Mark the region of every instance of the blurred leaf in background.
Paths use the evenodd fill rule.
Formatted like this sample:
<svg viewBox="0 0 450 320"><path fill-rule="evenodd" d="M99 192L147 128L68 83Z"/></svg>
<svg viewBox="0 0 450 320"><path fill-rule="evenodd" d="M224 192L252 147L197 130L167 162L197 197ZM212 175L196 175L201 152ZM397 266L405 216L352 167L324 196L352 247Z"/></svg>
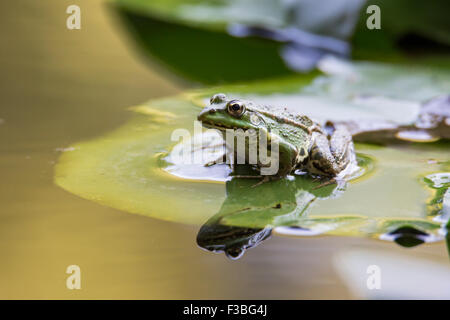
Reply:
<svg viewBox="0 0 450 320"><path fill-rule="evenodd" d="M369 30L366 26L366 20L368 16L363 10L353 38L354 56L355 58L384 60L392 58L388 57L400 52L404 54L411 55L423 53L430 54L436 54L449 53L450 45L450 20L447 15L450 10L450 2L445 0L426 1L416 0L399 0L395 1L383 0L368 0L367 5L376 5L380 7L381 11L381 30Z"/></svg>
<svg viewBox="0 0 450 320"><path fill-rule="evenodd" d="M390 61L404 61L403 53L424 52L446 52L450 44L450 26L446 14L449 2L445 0L437 0L433 2L413 1L361 0L228 0L112 0L116 8L146 56L160 62L175 73L195 82L208 83L234 82L281 76L297 72L307 72L313 69L318 61L325 55L330 54L340 57L350 57L352 45L354 58ZM381 8L381 30L369 30L366 25L368 14L365 9L373 3Z"/></svg>
<svg viewBox="0 0 450 320"><path fill-rule="evenodd" d="M365 0L319 1L243 0L225 1L221 0L209 1L192 0L188 1L170 0L114 0L119 13L146 54L163 63L174 72L194 81L205 83L234 82L286 75L298 71L310 71L324 54L332 54L343 57L350 56L350 47L346 41L351 35L359 16L359 12Z"/></svg>

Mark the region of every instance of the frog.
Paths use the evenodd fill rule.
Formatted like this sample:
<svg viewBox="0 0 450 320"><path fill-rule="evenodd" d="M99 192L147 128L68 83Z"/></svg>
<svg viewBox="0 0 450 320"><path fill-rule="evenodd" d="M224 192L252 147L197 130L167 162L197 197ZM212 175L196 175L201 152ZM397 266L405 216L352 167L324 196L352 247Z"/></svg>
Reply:
<svg viewBox="0 0 450 320"><path fill-rule="evenodd" d="M261 131L267 136L268 141L277 140L279 145L278 170L271 177L285 177L294 173L298 170L305 172L317 177L324 177L334 179L350 165L356 163L356 157L352 137L349 131L343 126L335 128L331 126L323 127L318 123L312 120L306 115L298 113L294 113L283 107L255 103L249 100L229 98L223 92L212 95L209 102L197 116L203 127L220 130L226 142L225 135L227 130L243 129L244 133L248 130ZM224 161L216 161L207 165L213 165ZM259 170L262 167L259 163L255 165ZM248 150L248 142L245 146Z"/></svg>

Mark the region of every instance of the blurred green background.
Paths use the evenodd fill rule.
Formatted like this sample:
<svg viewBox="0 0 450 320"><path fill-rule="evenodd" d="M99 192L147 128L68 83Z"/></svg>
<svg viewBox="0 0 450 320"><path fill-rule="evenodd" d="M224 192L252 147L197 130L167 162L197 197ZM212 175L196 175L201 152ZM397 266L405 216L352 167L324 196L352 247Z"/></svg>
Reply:
<svg viewBox="0 0 450 320"><path fill-rule="evenodd" d="M256 250L251 250L243 259L234 262L201 250L195 245L196 227L166 222L114 210L77 197L53 185L53 167L62 149L75 141L86 140L115 128L128 118L125 108L151 98L179 93L187 84L174 79L159 66L148 63L132 50L134 44L125 32L118 15L103 1L50 1L19 0L0 3L0 34L3 42L0 58L2 76L0 80L0 164L0 258L0 299L35 299L60 298L67 299L150 298L154 299L249 298L366 298L370 293L353 291L333 262L336 254L362 248L366 255L360 261L372 262L378 249L398 260L405 254L405 250L390 243L360 239L322 237L301 239L275 237ZM428 266L431 262L435 275L449 267L445 244L441 242L409 249L407 254ZM82 30L66 30L66 7L76 2L82 9ZM70 291L65 286L67 265L80 265L82 274L82 289ZM430 291L435 283L430 277ZM414 267L415 261L407 260Z"/></svg>

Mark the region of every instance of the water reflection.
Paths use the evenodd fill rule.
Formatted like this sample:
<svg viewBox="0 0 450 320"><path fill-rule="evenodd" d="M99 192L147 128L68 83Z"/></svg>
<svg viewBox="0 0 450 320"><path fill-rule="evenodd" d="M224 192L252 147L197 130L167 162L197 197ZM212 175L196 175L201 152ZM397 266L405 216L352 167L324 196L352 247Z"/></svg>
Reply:
<svg viewBox="0 0 450 320"><path fill-rule="evenodd" d="M401 246L408 248L416 246L425 243L428 239L432 238L432 236L422 231L408 226L404 226L406 227L401 227L387 234L390 239Z"/></svg>
<svg viewBox="0 0 450 320"><path fill-rule="evenodd" d="M231 259L238 259L243 255L246 250L254 247L270 237L272 232L272 228L257 229L259 228L247 228L232 226L221 225L220 223L207 223L201 227L197 237L197 244L204 249L214 252L224 252L227 257Z"/></svg>
<svg viewBox="0 0 450 320"><path fill-rule="evenodd" d="M360 232L367 227L365 217L308 217L307 212L313 203L340 197L346 190L347 182L341 181L336 184L327 184L312 178L308 175L298 175L291 179L282 179L259 185L255 185L256 180L235 178L226 182L226 190L227 196L218 212L201 227L197 236L197 244L202 248L212 252L219 253L223 252L228 258L235 259L241 258L246 250L253 248L271 237L274 228L277 234L293 236L312 236L350 226L349 231L355 222ZM439 241L446 237L446 242L450 252L450 238L447 228L443 227L439 236L432 231L436 226L422 222L409 221L405 219L378 220L372 232L366 232L368 236L394 242L403 247L410 248L426 243Z"/></svg>
<svg viewBox="0 0 450 320"><path fill-rule="evenodd" d="M254 247L270 237L273 227L277 225L290 225L297 222L305 213L310 205L318 199L324 199L337 195L345 189L345 182L319 187L324 183L304 175L290 179L282 179L255 186L255 180L234 178L226 183L227 196L218 213L211 218L201 227L197 236L197 244L204 249L214 252L223 252L231 259L241 258L246 250Z"/></svg>

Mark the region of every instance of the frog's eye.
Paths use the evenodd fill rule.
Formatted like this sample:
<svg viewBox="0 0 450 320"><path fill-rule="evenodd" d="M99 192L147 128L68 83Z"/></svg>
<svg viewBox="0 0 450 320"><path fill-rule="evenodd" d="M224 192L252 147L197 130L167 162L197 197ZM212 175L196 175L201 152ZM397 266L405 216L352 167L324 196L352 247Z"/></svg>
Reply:
<svg viewBox="0 0 450 320"><path fill-rule="evenodd" d="M233 100L229 102L228 101L227 108L228 112L232 115L236 117L240 117L245 111L245 106L243 102L238 100Z"/></svg>
<svg viewBox="0 0 450 320"><path fill-rule="evenodd" d="M215 104L220 103L226 101L226 95L222 93L220 93L213 95L210 99L210 104Z"/></svg>

